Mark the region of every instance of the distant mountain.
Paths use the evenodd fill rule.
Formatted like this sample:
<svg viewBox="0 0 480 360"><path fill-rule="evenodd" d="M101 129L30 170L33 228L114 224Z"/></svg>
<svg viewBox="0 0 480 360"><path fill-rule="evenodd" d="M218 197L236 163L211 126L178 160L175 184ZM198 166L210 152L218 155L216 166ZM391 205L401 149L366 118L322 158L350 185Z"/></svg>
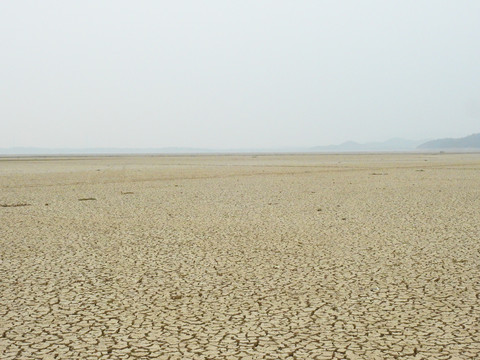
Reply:
<svg viewBox="0 0 480 360"><path fill-rule="evenodd" d="M387 151L412 151L416 149L419 145L425 142L425 140L410 140L398 138L393 138L386 141L382 142L358 143L353 141L348 141L341 144L336 145L320 146L312 148L311 150L321 152L364 152Z"/></svg>
<svg viewBox="0 0 480 360"><path fill-rule="evenodd" d="M480 133L476 133L478 134L474 134L461 138L447 138L434 140L426 142L418 146L418 149L480 149Z"/></svg>
<svg viewBox="0 0 480 360"><path fill-rule="evenodd" d="M352 152L385 152L408 151L436 149L480 149L480 133L457 139L451 138L441 139L429 141L421 140L410 140L399 138L394 138L381 142L360 143L352 141L348 141L337 145L319 146L307 148L298 147L268 148L248 148L226 149L186 148L180 147L146 148L40 148L28 147L0 148L0 155L14 156L17 155L101 155L156 154L209 154L232 153L304 153L327 152L331 153Z"/></svg>
<svg viewBox="0 0 480 360"><path fill-rule="evenodd" d="M37 156L75 155L79 156L84 155L128 155L143 154L147 155L154 154L218 154L229 153L233 154L266 153L293 153L338 152L367 152L412 151L426 140L416 141L394 138L383 142L373 142L363 144L351 141L336 145L312 147L289 147L267 148L243 148L221 149L192 148L174 147L152 148L49 148L27 147L0 148L0 155L9 156L26 156L30 155Z"/></svg>

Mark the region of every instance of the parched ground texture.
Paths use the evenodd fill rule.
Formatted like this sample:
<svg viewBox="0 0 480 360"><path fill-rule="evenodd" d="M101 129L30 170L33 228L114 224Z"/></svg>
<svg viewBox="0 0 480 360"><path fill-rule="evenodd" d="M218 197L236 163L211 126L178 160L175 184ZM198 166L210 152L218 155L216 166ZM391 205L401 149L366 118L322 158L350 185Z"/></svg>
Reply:
<svg viewBox="0 0 480 360"><path fill-rule="evenodd" d="M173 156L0 159L0 359L448 359L480 359L480 154L373 154L367 155Z"/></svg>

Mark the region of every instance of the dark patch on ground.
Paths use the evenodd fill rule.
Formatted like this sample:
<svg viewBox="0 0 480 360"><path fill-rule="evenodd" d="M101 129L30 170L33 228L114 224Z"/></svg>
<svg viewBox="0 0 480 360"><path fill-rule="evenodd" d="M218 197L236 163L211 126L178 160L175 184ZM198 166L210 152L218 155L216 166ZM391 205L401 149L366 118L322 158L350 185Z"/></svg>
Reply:
<svg viewBox="0 0 480 360"><path fill-rule="evenodd" d="M13 207L20 207L31 206L31 204L25 203L17 203L13 204L0 204L0 207L6 207L4 208Z"/></svg>

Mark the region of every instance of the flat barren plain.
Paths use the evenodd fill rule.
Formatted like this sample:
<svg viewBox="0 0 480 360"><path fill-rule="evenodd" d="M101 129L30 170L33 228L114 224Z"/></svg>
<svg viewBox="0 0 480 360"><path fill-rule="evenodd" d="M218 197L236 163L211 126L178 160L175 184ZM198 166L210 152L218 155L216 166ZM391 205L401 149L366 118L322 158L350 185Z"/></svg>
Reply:
<svg viewBox="0 0 480 360"><path fill-rule="evenodd" d="M411 359L480 359L480 154L372 154L364 155L292 155L0 158L0 359Z"/></svg>

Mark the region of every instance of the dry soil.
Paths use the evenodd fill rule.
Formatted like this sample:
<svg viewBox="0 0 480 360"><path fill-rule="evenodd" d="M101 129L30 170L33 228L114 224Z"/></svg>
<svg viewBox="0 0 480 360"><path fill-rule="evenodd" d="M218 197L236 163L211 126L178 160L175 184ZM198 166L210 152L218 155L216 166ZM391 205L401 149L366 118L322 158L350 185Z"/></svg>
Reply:
<svg viewBox="0 0 480 360"><path fill-rule="evenodd" d="M398 359L480 359L480 154L378 154L372 155L153 156L136 157L0 158L0 359Z"/></svg>

